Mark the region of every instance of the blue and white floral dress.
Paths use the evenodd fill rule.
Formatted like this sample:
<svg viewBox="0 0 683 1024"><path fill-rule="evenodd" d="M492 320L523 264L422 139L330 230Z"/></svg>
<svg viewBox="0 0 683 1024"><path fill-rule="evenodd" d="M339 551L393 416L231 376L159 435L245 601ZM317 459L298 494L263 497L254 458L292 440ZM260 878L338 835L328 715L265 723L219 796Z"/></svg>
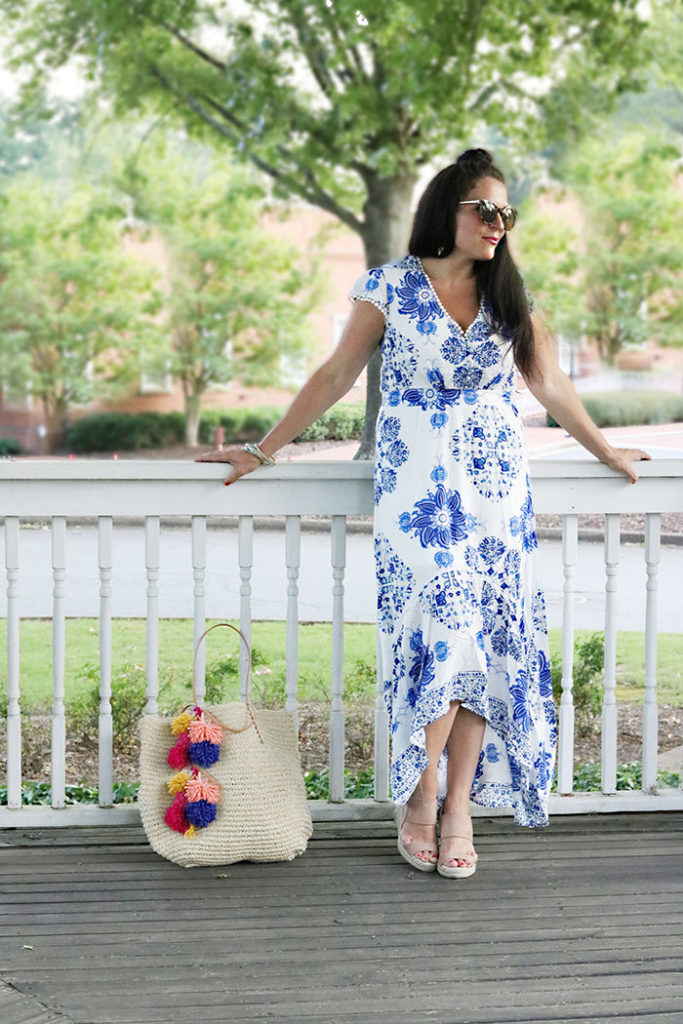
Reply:
<svg viewBox="0 0 683 1024"><path fill-rule="evenodd" d="M409 256L363 274L352 288L351 299L373 302L386 317L382 346L382 405L378 419L375 473L375 549L378 592L378 671L390 715L392 736L391 779L393 800L405 804L427 763L424 726L444 715L454 700L486 719L487 725L471 793L472 801L487 807L512 806L517 824L533 827L547 824L547 802L554 769L556 721L548 656L544 597L532 580L532 552L537 546L522 425L513 402L514 366L507 339L489 326L485 299L466 332L445 312L418 257ZM447 752L439 761L439 792L445 796Z"/></svg>

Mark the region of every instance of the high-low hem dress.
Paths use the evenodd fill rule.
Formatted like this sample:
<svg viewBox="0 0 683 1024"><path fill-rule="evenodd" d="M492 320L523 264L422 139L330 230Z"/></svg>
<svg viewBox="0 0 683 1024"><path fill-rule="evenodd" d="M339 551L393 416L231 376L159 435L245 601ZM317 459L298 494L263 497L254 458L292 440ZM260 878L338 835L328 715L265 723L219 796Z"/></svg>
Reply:
<svg viewBox="0 0 683 1024"><path fill-rule="evenodd" d="M374 538L377 582L378 670L391 723L391 785L394 802L406 803L426 766L425 726L446 714L454 700L487 721L471 792L471 801L486 807L512 807L515 823L532 828L548 824L547 799L555 769L556 719L548 654L544 596L533 580L532 554L537 545L522 424L513 402L514 366L508 339L491 328L485 297L474 321L465 332L445 311L418 257L409 256L361 275L350 293L351 299L371 302L384 313L386 324L382 344L381 406L376 433ZM440 801L446 794L447 751L443 752L438 765Z"/></svg>

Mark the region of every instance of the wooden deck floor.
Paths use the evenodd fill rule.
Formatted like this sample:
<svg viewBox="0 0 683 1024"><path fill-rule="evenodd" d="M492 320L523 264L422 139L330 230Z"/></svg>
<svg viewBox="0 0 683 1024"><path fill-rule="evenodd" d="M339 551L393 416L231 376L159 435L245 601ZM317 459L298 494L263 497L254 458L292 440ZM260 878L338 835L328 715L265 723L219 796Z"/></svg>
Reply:
<svg viewBox="0 0 683 1024"><path fill-rule="evenodd" d="M4 1024L190 1024L194 1022L301 1022L305 1024L446 1024L526 1022L683 1022L683 814L557 818L540 833L517 829L506 819L476 819L480 867L473 879L457 882L412 872L396 855L392 828L385 822L320 823L306 855L290 863L184 870L160 859L150 849L140 828L0 831L2 922L0 929L0 1021Z"/></svg>

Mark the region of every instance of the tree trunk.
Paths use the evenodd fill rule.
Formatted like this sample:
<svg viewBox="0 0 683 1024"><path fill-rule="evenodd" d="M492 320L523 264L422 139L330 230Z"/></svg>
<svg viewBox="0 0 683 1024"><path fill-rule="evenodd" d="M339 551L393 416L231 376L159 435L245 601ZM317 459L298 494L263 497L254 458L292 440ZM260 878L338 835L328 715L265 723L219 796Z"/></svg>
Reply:
<svg viewBox="0 0 683 1024"><path fill-rule="evenodd" d="M364 229L362 233L367 267L376 267L405 255L412 215L411 202L416 178L414 174L406 173L390 178L365 177L368 192L364 207ZM365 421L359 449L354 459L369 459L374 457L375 441L375 428L381 402L380 386L381 364L381 352L379 347L368 363Z"/></svg>
<svg viewBox="0 0 683 1024"><path fill-rule="evenodd" d="M185 439L188 446L197 447L199 443L199 427L201 406L200 401L200 396L186 390L184 393L185 416L186 420Z"/></svg>

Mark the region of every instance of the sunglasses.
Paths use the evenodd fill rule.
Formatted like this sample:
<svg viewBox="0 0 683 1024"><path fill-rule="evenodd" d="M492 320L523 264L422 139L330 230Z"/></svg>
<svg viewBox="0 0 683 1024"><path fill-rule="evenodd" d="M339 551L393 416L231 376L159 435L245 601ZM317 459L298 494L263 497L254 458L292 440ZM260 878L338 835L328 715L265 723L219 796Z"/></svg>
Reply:
<svg viewBox="0 0 683 1024"><path fill-rule="evenodd" d="M458 205L476 205L481 220L484 224L491 225L495 223L498 215L500 215L503 225L505 231L510 231L514 226L517 216L517 211L510 206L500 207L489 200L479 199L477 200L461 201Z"/></svg>

